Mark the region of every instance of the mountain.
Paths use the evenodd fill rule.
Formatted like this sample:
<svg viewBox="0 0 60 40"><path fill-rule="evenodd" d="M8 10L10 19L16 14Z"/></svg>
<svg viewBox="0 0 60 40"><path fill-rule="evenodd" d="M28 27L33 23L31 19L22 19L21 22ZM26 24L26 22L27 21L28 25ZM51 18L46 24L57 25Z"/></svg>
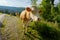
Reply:
<svg viewBox="0 0 60 40"><path fill-rule="evenodd" d="M20 12L26 8L22 7L16 7L4 6L0 6L0 11L4 11L3 12L7 11L11 13L14 12Z"/></svg>

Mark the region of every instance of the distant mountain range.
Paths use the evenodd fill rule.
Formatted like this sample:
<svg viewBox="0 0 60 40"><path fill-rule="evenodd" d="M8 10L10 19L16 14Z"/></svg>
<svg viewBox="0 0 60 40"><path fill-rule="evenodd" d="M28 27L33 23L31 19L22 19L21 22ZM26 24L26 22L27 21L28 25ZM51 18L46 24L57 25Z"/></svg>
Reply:
<svg viewBox="0 0 60 40"><path fill-rule="evenodd" d="M14 12L20 12L26 8L22 7L16 7L4 6L0 6L0 11L4 11L3 12L7 11L11 13Z"/></svg>

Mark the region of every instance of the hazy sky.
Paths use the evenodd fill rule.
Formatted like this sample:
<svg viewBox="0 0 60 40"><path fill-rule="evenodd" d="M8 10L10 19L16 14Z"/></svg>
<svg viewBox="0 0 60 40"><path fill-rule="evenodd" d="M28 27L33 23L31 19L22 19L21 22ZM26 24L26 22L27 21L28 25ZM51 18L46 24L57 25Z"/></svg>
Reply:
<svg viewBox="0 0 60 40"><path fill-rule="evenodd" d="M26 7L31 6L31 1L29 0L0 0L0 6L8 6L19 7ZM38 0L37 4L38 2L38 4L41 3L41 0ZM59 2L58 0L55 0L55 4Z"/></svg>

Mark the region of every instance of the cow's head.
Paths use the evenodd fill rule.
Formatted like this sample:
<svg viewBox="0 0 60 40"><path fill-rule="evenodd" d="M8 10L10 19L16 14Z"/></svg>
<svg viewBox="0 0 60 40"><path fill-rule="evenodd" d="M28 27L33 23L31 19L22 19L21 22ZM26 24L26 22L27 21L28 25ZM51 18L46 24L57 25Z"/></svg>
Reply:
<svg viewBox="0 0 60 40"><path fill-rule="evenodd" d="M33 9L29 7L28 7L24 9L28 12L26 13L30 13L30 16L31 20L35 21L39 21L40 19L39 11L35 10L34 11L34 7ZM35 13L32 12L35 11Z"/></svg>

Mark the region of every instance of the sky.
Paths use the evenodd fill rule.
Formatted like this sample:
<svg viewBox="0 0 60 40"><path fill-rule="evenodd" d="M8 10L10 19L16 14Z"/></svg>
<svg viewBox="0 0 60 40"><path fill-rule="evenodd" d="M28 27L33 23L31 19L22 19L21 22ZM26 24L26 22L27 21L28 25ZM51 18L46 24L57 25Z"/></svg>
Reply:
<svg viewBox="0 0 60 40"><path fill-rule="evenodd" d="M7 6L18 7L30 7L31 5L31 1L29 0L0 0L0 6ZM38 0L37 3L37 4L41 3L41 0ZM56 1L54 3L56 4L60 1L56 0L54 0Z"/></svg>

